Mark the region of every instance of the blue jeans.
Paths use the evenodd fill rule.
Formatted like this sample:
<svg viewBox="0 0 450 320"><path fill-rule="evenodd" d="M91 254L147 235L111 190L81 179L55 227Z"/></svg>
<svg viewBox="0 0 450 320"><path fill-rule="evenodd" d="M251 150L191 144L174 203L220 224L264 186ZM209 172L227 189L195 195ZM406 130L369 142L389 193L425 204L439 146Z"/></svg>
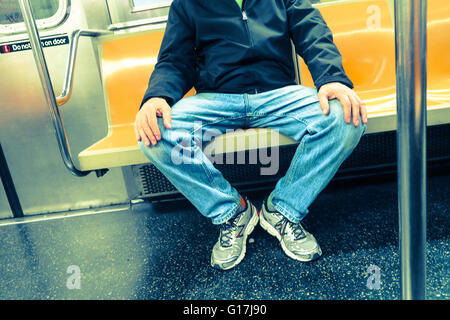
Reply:
<svg viewBox="0 0 450 320"><path fill-rule="evenodd" d="M172 129L165 129L161 118L157 118L162 138L156 145L148 147L140 140L139 145L145 155L198 210L204 216L211 219L213 224L221 224L234 216L240 205L240 195L214 166L210 157L206 156L202 149L204 140L211 140L210 137L229 132L230 130L244 128L271 128L300 142L286 174L278 182L271 195L272 205L291 222L298 223L306 216L310 205L333 177L341 164L355 148L365 131L365 125L360 121L358 127L344 121L343 110L338 100L330 100L330 114L324 115L320 107L316 89L297 85L293 85L258 94L232 94L202 93L182 99L172 107Z"/></svg>

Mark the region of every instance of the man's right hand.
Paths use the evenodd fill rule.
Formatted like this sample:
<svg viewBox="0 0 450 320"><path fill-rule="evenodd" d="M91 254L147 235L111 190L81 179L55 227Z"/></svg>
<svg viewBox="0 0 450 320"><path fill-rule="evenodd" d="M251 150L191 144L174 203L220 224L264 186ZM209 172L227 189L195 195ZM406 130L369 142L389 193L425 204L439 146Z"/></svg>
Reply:
<svg viewBox="0 0 450 320"><path fill-rule="evenodd" d="M138 113L137 112L134 128L135 128L136 138L139 141L143 141L146 146L155 145L161 138L161 134L158 125L157 121L157 117L162 117L163 119L164 125L167 129L171 129L171 109L164 98L152 98L147 101L144 104Z"/></svg>

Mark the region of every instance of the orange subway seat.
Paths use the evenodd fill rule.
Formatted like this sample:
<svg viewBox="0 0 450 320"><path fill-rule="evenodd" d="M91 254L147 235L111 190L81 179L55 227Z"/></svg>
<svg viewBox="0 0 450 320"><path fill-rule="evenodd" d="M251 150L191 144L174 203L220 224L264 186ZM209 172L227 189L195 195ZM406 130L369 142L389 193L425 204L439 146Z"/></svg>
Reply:
<svg viewBox="0 0 450 320"><path fill-rule="evenodd" d="M343 56L344 67L355 85L355 89L367 105L369 116L368 132L394 130L396 125L395 112L395 48L392 9L392 0L367 0L369 1L330 2L318 7L333 33L335 41ZM134 131L134 120L147 86L149 77L155 65L163 35L163 30L153 30L146 33L124 35L105 38L105 42L100 46L105 97L108 120L108 135L79 154L80 170L89 170L147 163L147 159L138 148ZM450 2L446 0L428 0L428 93L429 119L433 118L434 123L440 123L444 109L450 107L450 37L442 36L448 33L450 26ZM303 85L314 86L306 64L301 62L300 67ZM280 145L293 143L292 139L280 135ZM221 139L233 138L232 133L216 138L217 143L221 143ZM268 134L268 129L257 129L257 134L263 136ZM196 94L193 89L187 95Z"/></svg>

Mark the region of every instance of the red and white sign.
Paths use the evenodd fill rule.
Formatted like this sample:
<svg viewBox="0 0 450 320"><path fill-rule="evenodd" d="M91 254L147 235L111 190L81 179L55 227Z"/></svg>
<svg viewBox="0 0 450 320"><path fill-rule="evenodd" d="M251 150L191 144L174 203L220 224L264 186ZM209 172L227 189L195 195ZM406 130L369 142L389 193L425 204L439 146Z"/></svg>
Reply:
<svg viewBox="0 0 450 320"><path fill-rule="evenodd" d="M7 53L11 52L11 47L8 45L3 45L2 47L2 51L3 53Z"/></svg>

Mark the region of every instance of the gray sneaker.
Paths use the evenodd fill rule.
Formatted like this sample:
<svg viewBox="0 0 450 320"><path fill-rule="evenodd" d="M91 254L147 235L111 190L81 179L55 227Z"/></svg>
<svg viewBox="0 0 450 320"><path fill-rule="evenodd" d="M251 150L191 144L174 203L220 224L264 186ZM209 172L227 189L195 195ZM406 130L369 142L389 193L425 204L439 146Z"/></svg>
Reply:
<svg viewBox="0 0 450 320"><path fill-rule="evenodd" d="M220 233L218 242L213 247L211 258L211 266L218 269L225 270L233 268L243 260L246 250L246 243L248 235L252 232L254 228L258 223L259 217L256 208L246 199L247 208L235 217L220 225Z"/></svg>
<svg viewBox="0 0 450 320"><path fill-rule="evenodd" d="M260 215L260 226L274 236L280 241L282 248L287 255L293 259L305 262L314 260L320 257L322 253L321 249L314 236L305 230L301 223L295 224L290 221L277 211L270 211L267 207L267 199L263 202L263 206Z"/></svg>

